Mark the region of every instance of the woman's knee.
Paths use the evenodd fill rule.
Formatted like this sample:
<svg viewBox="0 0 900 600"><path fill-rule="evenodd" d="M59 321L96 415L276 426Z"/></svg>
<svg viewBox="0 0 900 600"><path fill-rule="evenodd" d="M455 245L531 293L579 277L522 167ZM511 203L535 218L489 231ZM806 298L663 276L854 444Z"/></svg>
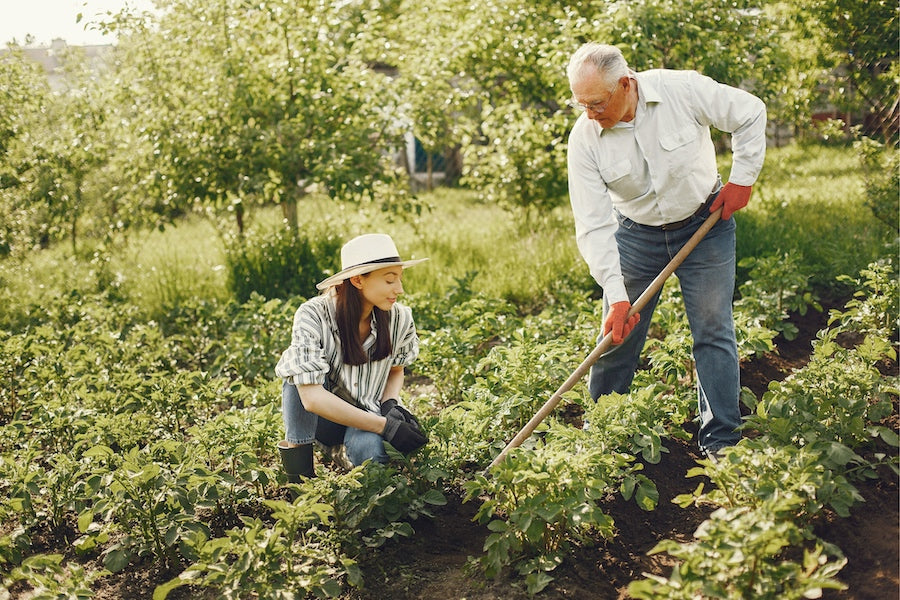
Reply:
<svg viewBox="0 0 900 600"><path fill-rule="evenodd" d="M383 463L388 462L388 457L385 451L383 438L379 435L371 432L366 432L357 430L352 432L348 429L348 434L345 438L345 445L347 456L354 466L360 465L367 460Z"/></svg>

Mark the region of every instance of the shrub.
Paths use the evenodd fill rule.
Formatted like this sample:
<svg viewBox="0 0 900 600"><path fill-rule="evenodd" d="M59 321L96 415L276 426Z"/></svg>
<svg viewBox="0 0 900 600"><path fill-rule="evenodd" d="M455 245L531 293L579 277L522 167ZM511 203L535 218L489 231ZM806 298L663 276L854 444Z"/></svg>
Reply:
<svg viewBox="0 0 900 600"><path fill-rule="evenodd" d="M335 237L327 236L313 240L287 227L283 226L272 231L262 230L244 237L236 236L226 241L226 267L228 271L228 286L235 298L242 303L250 299L254 291L267 298L285 298L298 294L308 297L316 294L315 284L337 270L337 256L343 241Z"/></svg>

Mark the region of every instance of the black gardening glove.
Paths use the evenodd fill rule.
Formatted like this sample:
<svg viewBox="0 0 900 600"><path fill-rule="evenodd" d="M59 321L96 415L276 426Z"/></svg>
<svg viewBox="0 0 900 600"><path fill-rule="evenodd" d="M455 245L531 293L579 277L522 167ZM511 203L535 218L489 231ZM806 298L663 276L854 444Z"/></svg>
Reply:
<svg viewBox="0 0 900 600"><path fill-rule="evenodd" d="M382 403L381 410L387 421L383 432L382 437L401 453L408 454L413 452L426 444L428 439L422 431L417 419L407 410L400 406L395 399L390 399Z"/></svg>
<svg viewBox="0 0 900 600"><path fill-rule="evenodd" d="M391 398L381 403L381 414L385 417L392 412L396 418L400 419L413 426L422 433L421 425L419 421L411 412L401 405L400 405L396 399Z"/></svg>

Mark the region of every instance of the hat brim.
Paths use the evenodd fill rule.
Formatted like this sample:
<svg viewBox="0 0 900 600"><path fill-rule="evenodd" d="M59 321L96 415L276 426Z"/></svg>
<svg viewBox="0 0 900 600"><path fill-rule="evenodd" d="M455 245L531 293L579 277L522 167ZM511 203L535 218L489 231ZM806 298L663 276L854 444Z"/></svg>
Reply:
<svg viewBox="0 0 900 600"><path fill-rule="evenodd" d="M369 273L377 270L394 266L409 267L413 266L428 260L428 258L422 258L403 261L382 263L369 263L347 268L327 278L316 285L317 290L324 290L354 276Z"/></svg>

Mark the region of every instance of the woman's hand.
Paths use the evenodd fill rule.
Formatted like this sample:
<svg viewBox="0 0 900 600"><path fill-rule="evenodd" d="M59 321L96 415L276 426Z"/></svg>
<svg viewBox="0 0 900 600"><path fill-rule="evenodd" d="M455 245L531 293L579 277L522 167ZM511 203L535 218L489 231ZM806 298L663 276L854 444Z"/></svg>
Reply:
<svg viewBox="0 0 900 600"><path fill-rule="evenodd" d="M387 421L382 436L401 453L408 454L427 444L428 438L424 433L418 420L413 414L399 404L396 399L391 398L381 403L381 412Z"/></svg>

